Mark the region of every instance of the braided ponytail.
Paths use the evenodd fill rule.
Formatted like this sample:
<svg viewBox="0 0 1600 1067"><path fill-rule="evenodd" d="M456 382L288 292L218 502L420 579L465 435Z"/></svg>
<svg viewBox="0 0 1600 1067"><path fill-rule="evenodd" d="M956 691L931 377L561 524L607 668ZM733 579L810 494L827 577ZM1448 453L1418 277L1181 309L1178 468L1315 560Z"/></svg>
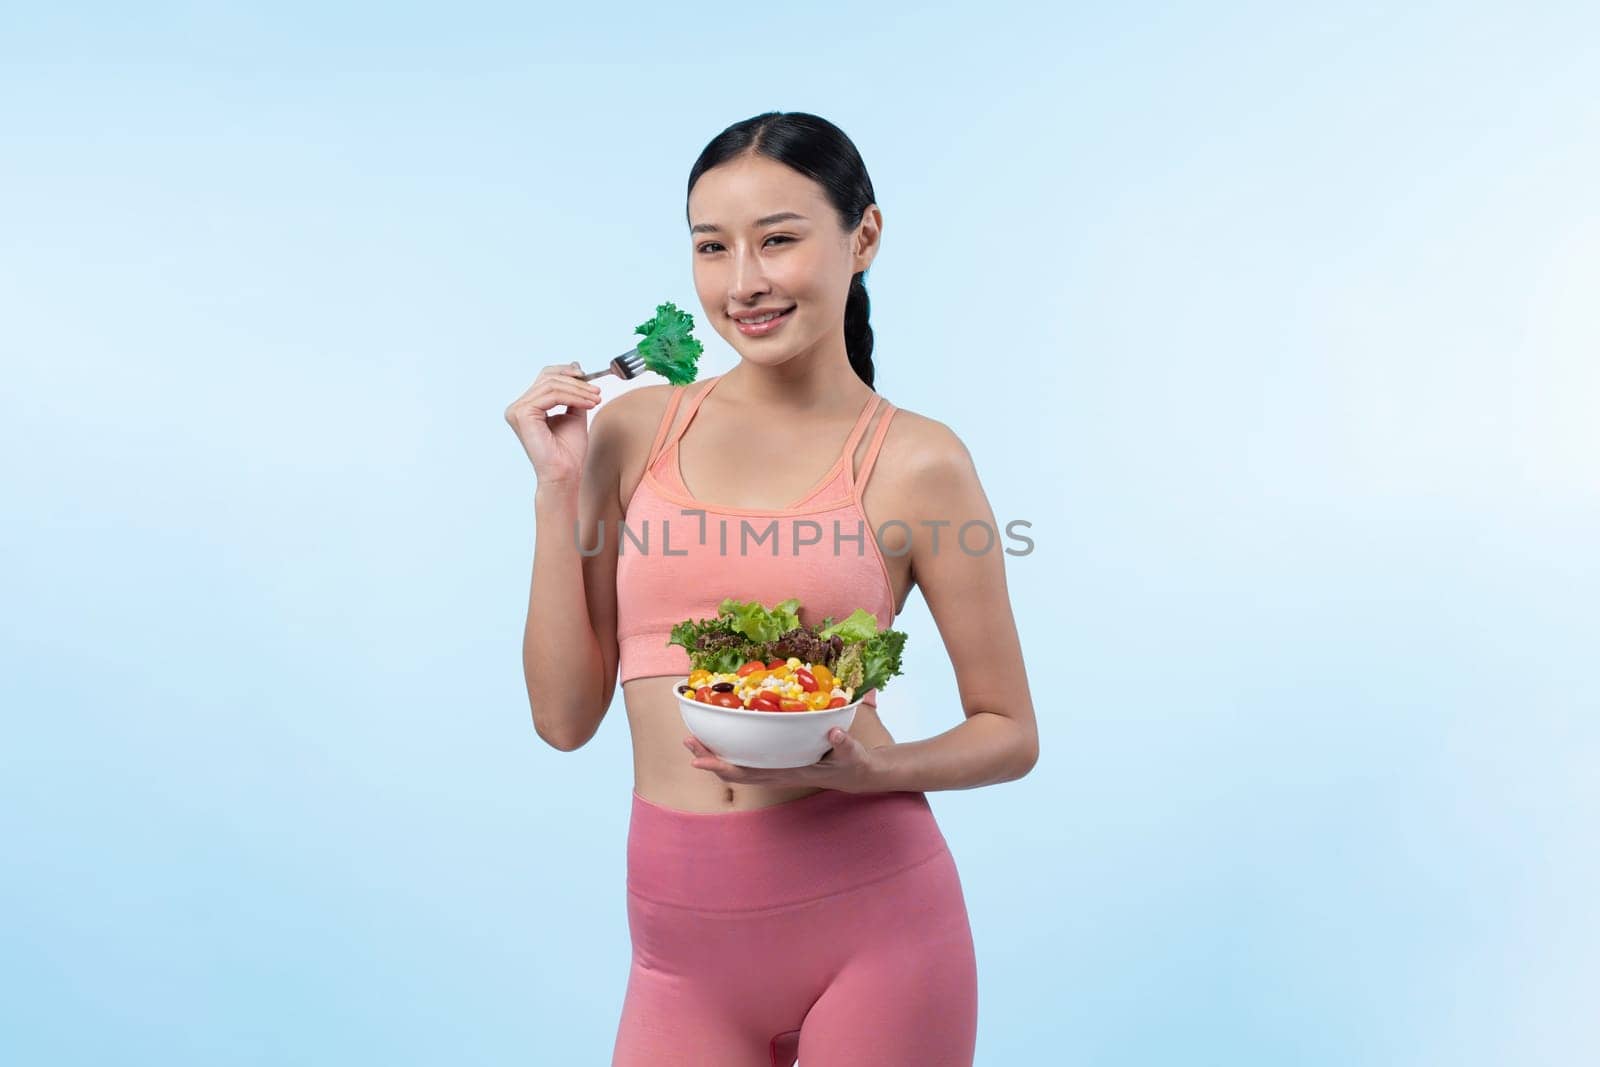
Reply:
<svg viewBox="0 0 1600 1067"><path fill-rule="evenodd" d="M844 328L847 349L851 366L862 380L871 388L874 384L874 368L872 359L873 343L873 331L869 323L870 302L864 279L864 272L858 272L852 277L844 317Z"/></svg>

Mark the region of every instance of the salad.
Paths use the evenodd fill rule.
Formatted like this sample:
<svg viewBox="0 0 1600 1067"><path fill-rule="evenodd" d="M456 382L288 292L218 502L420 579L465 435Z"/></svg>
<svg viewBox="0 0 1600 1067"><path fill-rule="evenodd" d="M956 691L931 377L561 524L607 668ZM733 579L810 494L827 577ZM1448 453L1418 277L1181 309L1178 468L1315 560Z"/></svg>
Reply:
<svg viewBox="0 0 1600 1067"><path fill-rule="evenodd" d="M780 712L822 710L852 704L858 694L883 687L891 676L900 674L905 632L879 628L874 614L859 608L838 622L829 617L810 627L799 622L800 601L791 597L769 609L757 601L742 602L728 597L721 602L716 619L685 620L673 627L668 643L682 645L690 654L691 672L676 692L721 707Z"/></svg>

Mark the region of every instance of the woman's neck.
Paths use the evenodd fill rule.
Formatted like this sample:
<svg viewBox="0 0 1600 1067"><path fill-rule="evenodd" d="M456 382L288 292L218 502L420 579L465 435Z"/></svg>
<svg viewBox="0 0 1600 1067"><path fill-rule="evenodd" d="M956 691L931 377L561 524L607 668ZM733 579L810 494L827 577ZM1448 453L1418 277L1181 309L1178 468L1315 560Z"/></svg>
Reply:
<svg viewBox="0 0 1600 1067"><path fill-rule="evenodd" d="M765 366L744 359L734 368L724 373L716 393L716 399L804 416L824 415L833 410L858 410L871 390L860 378L844 356L824 361L797 357L775 366Z"/></svg>

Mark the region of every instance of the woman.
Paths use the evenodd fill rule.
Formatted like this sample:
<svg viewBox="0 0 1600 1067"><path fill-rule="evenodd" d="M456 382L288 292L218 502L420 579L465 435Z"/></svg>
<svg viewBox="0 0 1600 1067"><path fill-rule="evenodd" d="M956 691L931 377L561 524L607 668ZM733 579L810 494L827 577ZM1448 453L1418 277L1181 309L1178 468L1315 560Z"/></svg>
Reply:
<svg viewBox="0 0 1600 1067"><path fill-rule="evenodd" d="M1037 759L1037 732L999 549L962 523L995 521L966 449L946 425L893 406L875 392L865 273L879 247L883 220L856 147L832 124L806 113L766 113L731 126L708 145L690 172L687 209L694 279L706 319L741 355L734 370L685 386L636 386L587 418L600 396L575 363L548 367L506 413L537 470L537 540L523 662L536 730L550 745L569 752L593 737L621 679L635 757L628 855L628 915L634 955L613 1053L613 1066L687 1064L704 1067L883 1065L971 1065L976 1037L976 961L958 873L924 793L1005 782L1025 775ZM931 739L897 745L877 717L873 691L818 764L791 770L728 765L684 732L673 688L689 668L686 649L666 642L673 623L714 616L723 597L774 603L798 597L802 624L867 608L888 628L917 584L953 660L965 722Z"/></svg>

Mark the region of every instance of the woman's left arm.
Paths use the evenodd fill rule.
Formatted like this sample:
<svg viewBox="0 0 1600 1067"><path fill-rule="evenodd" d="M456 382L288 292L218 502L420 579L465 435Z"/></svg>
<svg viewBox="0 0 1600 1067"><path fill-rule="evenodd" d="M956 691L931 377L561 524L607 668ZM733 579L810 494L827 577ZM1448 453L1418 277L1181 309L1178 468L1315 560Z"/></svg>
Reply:
<svg viewBox="0 0 1600 1067"><path fill-rule="evenodd" d="M930 791L971 788L1018 779L1033 769L1038 757L1037 724L1006 581L1003 532L998 526L968 449L952 430L937 420L915 416L894 453L901 475L894 479L895 514L874 517L878 527L896 517L910 525L911 574L931 611L954 668L964 722L932 738L873 747L865 754L868 766L863 791ZM897 526L890 526L882 539L886 553L904 553L907 541L893 539Z"/></svg>

